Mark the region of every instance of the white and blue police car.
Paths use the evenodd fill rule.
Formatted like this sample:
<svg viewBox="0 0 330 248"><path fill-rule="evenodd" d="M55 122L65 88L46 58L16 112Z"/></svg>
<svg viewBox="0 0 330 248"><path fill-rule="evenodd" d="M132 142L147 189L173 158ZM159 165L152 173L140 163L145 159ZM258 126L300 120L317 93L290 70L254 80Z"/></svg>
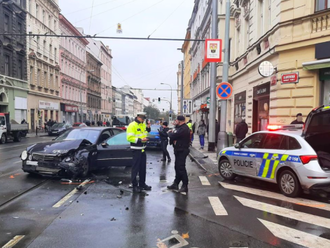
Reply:
<svg viewBox="0 0 330 248"><path fill-rule="evenodd" d="M220 175L225 179L233 180L237 174L278 184L280 189L283 194L289 197L297 197L302 190L308 191L315 189L330 188L330 106L323 106L313 109L308 115L304 126L300 125L289 125L285 126L271 125L268 126L268 131L255 132L234 146L223 149L218 155L218 167Z"/></svg>

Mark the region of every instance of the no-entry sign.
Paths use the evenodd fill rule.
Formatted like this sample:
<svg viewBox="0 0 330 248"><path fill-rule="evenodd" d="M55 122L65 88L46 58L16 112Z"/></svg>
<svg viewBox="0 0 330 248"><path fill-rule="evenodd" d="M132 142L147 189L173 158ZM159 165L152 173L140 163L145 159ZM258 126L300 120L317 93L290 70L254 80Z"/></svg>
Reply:
<svg viewBox="0 0 330 248"><path fill-rule="evenodd" d="M230 84L227 82L223 82L221 83L217 86L216 92L218 97L219 98L224 100L230 98L232 94L233 90L231 84Z"/></svg>
<svg viewBox="0 0 330 248"><path fill-rule="evenodd" d="M294 73L290 73L282 74L281 77L281 84L283 84L298 83L299 81L299 72L292 72Z"/></svg>

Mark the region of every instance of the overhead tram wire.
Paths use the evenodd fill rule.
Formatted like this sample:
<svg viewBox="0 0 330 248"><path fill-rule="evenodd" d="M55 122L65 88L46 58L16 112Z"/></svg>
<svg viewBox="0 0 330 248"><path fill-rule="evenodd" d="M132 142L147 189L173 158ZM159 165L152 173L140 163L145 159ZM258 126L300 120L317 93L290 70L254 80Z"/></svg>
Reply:
<svg viewBox="0 0 330 248"><path fill-rule="evenodd" d="M90 30L93 16L94 2L96 0L92 0L91 14L90 19L89 28L89 32L90 34Z"/></svg>
<svg viewBox="0 0 330 248"><path fill-rule="evenodd" d="M110 11L121 7L134 2L138 0L133 0L129 2L123 4L107 10L96 14L91 17L93 18L99 15L106 13ZM79 20L73 23L75 23L75 24L80 22L83 21L87 20L90 18L86 18L84 19Z"/></svg>
<svg viewBox="0 0 330 248"><path fill-rule="evenodd" d="M122 23L138 15L147 10L148 10L153 7L161 3L162 2L166 1L164 0L160 0L160 1L150 6L145 9L144 9L133 15L125 19L118 23ZM114 25L102 31L97 33L98 34L100 34L112 28L118 24Z"/></svg>
<svg viewBox="0 0 330 248"><path fill-rule="evenodd" d="M205 40L204 39L200 39L170 38L155 38L145 37L147 38L141 37L117 37L105 36L101 36L93 35L95 36L87 35L69 35L61 34L63 35L51 34L37 34L31 33L25 34L27 33L22 34L14 33L0 33L0 35L13 36L23 36L30 37L28 36L47 37L57 37L62 38L60 37L67 38L90 38L99 39L128 40L138 40L159 41L173 41L182 42L186 41L205 42Z"/></svg>
<svg viewBox="0 0 330 248"><path fill-rule="evenodd" d="M177 7L173 12L171 12L169 16L165 18L165 20L152 32L149 36L149 37L155 33L170 17L181 7L183 3L187 1L188 0L183 0Z"/></svg>

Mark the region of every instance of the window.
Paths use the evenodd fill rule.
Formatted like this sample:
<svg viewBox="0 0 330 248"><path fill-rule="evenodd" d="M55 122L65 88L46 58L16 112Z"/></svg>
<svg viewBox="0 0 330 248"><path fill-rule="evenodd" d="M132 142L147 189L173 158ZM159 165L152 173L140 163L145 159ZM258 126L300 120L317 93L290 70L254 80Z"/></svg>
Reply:
<svg viewBox="0 0 330 248"><path fill-rule="evenodd" d="M43 43L43 53L45 57L46 55L46 40L44 40Z"/></svg>
<svg viewBox="0 0 330 248"><path fill-rule="evenodd" d="M23 61L22 60L18 60L18 75L17 75L19 79L23 79Z"/></svg>
<svg viewBox="0 0 330 248"><path fill-rule="evenodd" d="M56 32L57 27L57 23L55 19L54 22L54 30L52 30Z"/></svg>
<svg viewBox="0 0 330 248"><path fill-rule="evenodd" d="M242 147L245 148L264 148L263 145L265 139L267 134L265 133L258 133L250 136L242 142Z"/></svg>
<svg viewBox="0 0 330 248"><path fill-rule="evenodd" d="M51 28L52 18L50 14L48 17L48 27Z"/></svg>
<svg viewBox="0 0 330 248"><path fill-rule="evenodd" d="M53 74L50 74L50 88L53 89L54 81L53 83L54 78L53 80Z"/></svg>
<svg viewBox="0 0 330 248"><path fill-rule="evenodd" d="M44 9L42 13L42 19L44 25L46 21L46 17Z"/></svg>
<svg viewBox="0 0 330 248"><path fill-rule="evenodd" d="M57 62L57 58L56 60L57 56L57 48L54 48L54 54L55 62Z"/></svg>
<svg viewBox="0 0 330 248"><path fill-rule="evenodd" d="M268 134L263 146L264 149L282 149L286 150L287 146L285 145L285 140L283 135L275 134ZM284 143L284 144L283 146L282 143ZM283 141L284 139L284 142Z"/></svg>
<svg viewBox="0 0 330 248"><path fill-rule="evenodd" d="M9 32L10 28L9 25L10 27L10 19L9 15L5 14L4 21L4 30L5 32Z"/></svg>
<svg viewBox="0 0 330 248"><path fill-rule="evenodd" d="M5 75L9 76L10 74L10 56L9 55L5 55Z"/></svg>
<svg viewBox="0 0 330 248"><path fill-rule="evenodd" d="M45 70L44 74L44 78L43 83L44 81L44 87L48 88L48 81L47 77L47 73Z"/></svg>
<svg viewBox="0 0 330 248"><path fill-rule="evenodd" d="M104 131L101 135L99 139L99 143L100 143L104 142L112 136L109 130L105 130L107 131Z"/></svg>
<svg viewBox="0 0 330 248"><path fill-rule="evenodd" d="M315 11L320 11L330 8L330 0L316 0L315 7Z"/></svg>
<svg viewBox="0 0 330 248"><path fill-rule="evenodd" d="M129 142L127 140L126 133L124 132L123 132L119 133L120 134L114 136L109 139L108 139L107 143L109 146L114 145L118 146L121 145L129 145Z"/></svg>
<svg viewBox="0 0 330 248"><path fill-rule="evenodd" d="M299 143L295 138L291 137L287 137L289 136L286 137L288 140L289 145L288 149L291 150L301 149L301 147Z"/></svg>
<svg viewBox="0 0 330 248"><path fill-rule="evenodd" d="M50 43L49 48L49 56L51 59L52 55L52 45Z"/></svg>
<svg viewBox="0 0 330 248"><path fill-rule="evenodd" d="M41 71L42 70L38 69L37 74L37 85L39 85L40 87L41 83Z"/></svg>
<svg viewBox="0 0 330 248"><path fill-rule="evenodd" d="M40 5L36 4L36 17L38 20L39 16L39 6Z"/></svg>
<svg viewBox="0 0 330 248"><path fill-rule="evenodd" d="M34 74L34 67L30 66L30 73L29 78L30 76L29 80L31 84L34 84L33 76Z"/></svg>

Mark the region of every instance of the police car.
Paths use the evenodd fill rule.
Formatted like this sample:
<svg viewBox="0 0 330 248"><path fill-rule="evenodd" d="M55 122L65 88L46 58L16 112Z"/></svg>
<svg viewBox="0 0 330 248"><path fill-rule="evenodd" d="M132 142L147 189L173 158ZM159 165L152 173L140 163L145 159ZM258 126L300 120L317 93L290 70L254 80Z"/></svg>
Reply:
<svg viewBox="0 0 330 248"><path fill-rule="evenodd" d="M312 110L306 119L305 126L300 128L296 125L289 125L285 126L269 125L267 131L256 132L246 138L234 146L223 149L218 155L218 167L220 175L225 179L229 180L233 180L236 175L240 175L258 179L278 184L280 189L283 194L289 197L294 197L298 196L301 190L308 191L315 189L330 188L330 106L322 106Z"/></svg>

